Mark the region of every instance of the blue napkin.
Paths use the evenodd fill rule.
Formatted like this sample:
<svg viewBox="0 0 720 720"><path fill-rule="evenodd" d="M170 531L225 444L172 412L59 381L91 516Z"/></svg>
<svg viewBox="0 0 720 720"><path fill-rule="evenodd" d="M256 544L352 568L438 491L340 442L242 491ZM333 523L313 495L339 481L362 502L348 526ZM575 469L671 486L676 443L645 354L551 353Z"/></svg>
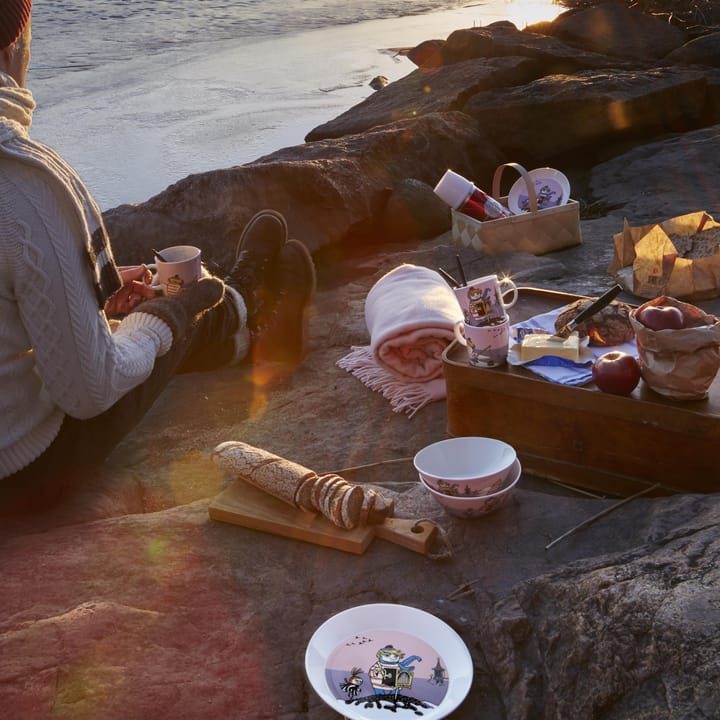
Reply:
<svg viewBox="0 0 720 720"><path fill-rule="evenodd" d="M511 347L508 357L508 363L512 365L520 365L549 381L561 384L575 386L583 385L592 381L592 366L595 360L605 353L614 350L625 352L638 358L638 354L636 344L634 340L628 343L611 347L586 347L582 349L579 364L563 358L548 356L527 362L520 362L519 344ZM545 332L551 334L555 332L555 321L558 316L567 306L541 314L511 326L511 338L519 343L523 329Z"/></svg>

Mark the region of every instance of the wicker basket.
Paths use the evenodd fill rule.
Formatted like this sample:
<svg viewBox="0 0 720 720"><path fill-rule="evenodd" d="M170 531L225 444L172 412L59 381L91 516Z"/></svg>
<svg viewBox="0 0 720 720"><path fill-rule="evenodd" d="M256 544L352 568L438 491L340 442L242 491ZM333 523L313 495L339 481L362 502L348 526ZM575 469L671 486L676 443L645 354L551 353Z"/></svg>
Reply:
<svg viewBox="0 0 720 720"><path fill-rule="evenodd" d="M531 208L530 212L499 219L481 222L453 209L452 213L452 237L456 244L474 249L488 255L510 252L525 252L538 255L577 245L582 242L579 218L579 203L571 198L566 204L538 210L535 188L524 167L516 163L506 163L497 168L494 174L492 196L507 207L507 196L500 197L500 182L504 168L509 167L518 171L525 181Z"/></svg>

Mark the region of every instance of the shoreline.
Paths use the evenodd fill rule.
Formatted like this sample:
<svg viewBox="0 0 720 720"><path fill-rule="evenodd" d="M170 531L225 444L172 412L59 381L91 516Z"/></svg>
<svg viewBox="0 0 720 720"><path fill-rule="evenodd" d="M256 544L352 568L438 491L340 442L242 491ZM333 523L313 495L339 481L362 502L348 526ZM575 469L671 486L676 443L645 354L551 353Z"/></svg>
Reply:
<svg viewBox="0 0 720 720"><path fill-rule="evenodd" d="M190 174L245 164L286 147L302 144L308 131L340 114L375 92L367 85L375 75L384 75L392 82L416 68L405 56L388 48L413 47L426 39L445 38L454 30L496 21L481 14L482 6L475 5L457 9L315 30L275 39L231 40L199 43L182 52L175 48L161 54L67 74L58 79L28 81L38 103L33 124L33 136L57 150L78 170L102 209L145 201Z"/></svg>

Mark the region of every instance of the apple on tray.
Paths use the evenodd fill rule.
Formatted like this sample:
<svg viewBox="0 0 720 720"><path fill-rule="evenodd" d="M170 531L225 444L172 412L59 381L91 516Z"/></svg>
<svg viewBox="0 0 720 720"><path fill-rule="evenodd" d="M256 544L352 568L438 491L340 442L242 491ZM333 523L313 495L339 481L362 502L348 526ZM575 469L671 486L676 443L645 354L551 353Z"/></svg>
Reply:
<svg viewBox="0 0 720 720"><path fill-rule="evenodd" d="M597 387L604 392L619 395L629 395L638 384L641 376L640 364L633 355L619 350L615 350L605 353L597 358L592 367L592 377Z"/></svg>
<svg viewBox="0 0 720 720"><path fill-rule="evenodd" d="M652 330L656 331L668 329L682 329L684 326L684 316L681 310L677 307L670 305L646 305L637 310L636 319L646 327Z"/></svg>

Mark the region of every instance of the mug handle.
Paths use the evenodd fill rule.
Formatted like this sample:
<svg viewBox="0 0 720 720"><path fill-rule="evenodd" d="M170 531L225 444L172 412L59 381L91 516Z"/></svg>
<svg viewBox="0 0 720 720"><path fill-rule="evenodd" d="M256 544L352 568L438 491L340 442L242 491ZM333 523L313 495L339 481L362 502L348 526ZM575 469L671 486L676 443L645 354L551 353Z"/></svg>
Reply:
<svg viewBox="0 0 720 720"><path fill-rule="evenodd" d="M504 308L510 308L518 301L518 290L514 282L509 278L505 277L499 280L501 300ZM505 294L512 292L512 299L506 303ZM503 285L508 286L503 290Z"/></svg>
<svg viewBox="0 0 720 720"><path fill-rule="evenodd" d="M145 265L152 273L152 278L150 283L150 287L155 290L156 294L162 294L162 289L161 285L158 281L157 270L157 263L145 263Z"/></svg>
<svg viewBox="0 0 720 720"><path fill-rule="evenodd" d="M467 342L462 331L465 322L462 320L455 322L454 329L454 333L457 340L462 345L467 347Z"/></svg>

